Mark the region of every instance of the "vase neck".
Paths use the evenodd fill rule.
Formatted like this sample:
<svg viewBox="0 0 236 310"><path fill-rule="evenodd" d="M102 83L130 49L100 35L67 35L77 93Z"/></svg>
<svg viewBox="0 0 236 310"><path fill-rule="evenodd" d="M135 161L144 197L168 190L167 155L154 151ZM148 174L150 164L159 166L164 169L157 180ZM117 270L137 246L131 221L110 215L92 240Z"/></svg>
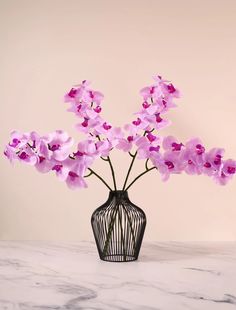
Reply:
<svg viewBox="0 0 236 310"><path fill-rule="evenodd" d="M125 200L129 198L128 196L128 192L123 190L116 190L114 191L110 191L109 196L109 201L110 199Z"/></svg>

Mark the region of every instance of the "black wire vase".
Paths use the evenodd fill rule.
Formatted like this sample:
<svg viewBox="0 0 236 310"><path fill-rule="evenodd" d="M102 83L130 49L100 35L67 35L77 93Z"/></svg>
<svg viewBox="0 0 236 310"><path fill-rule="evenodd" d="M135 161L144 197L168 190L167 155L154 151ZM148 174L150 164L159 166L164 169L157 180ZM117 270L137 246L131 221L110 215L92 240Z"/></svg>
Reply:
<svg viewBox="0 0 236 310"><path fill-rule="evenodd" d="M104 204L93 212L91 219L91 223L98 251L101 260L113 262L125 262L137 260L139 255L146 224L146 216L143 210L133 204L129 199L127 191L118 190L116 191L110 191L108 199Z"/></svg>

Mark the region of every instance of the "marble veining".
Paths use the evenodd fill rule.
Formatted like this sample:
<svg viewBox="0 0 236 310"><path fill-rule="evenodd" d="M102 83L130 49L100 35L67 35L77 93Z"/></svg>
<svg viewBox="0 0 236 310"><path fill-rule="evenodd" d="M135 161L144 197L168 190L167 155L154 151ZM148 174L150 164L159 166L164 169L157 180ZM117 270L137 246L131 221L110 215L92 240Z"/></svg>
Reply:
<svg viewBox="0 0 236 310"><path fill-rule="evenodd" d="M131 309L138 310L223 310L236 309L236 242L195 243L163 242L144 243L141 252L139 260L135 262L121 263L104 262L99 260L94 242L50 242L28 241L0 241L0 310L84 310L127 310Z"/></svg>

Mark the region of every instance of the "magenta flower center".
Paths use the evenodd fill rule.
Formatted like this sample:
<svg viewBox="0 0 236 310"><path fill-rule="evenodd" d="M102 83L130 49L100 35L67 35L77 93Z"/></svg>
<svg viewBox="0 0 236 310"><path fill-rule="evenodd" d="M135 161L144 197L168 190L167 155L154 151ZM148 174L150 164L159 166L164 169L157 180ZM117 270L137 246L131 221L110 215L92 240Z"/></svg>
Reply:
<svg viewBox="0 0 236 310"><path fill-rule="evenodd" d="M205 148L200 144L197 144L196 147L196 151L198 155L200 155L204 153L205 152Z"/></svg>
<svg viewBox="0 0 236 310"><path fill-rule="evenodd" d="M84 153L83 153L78 150L78 151L74 153L73 152L74 156L79 156L80 157L84 155Z"/></svg>
<svg viewBox="0 0 236 310"><path fill-rule="evenodd" d="M19 156L20 159L25 160L30 156L25 152L22 152Z"/></svg>
<svg viewBox="0 0 236 310"><path fill-rule="evenodd" d="M69 97L74 98L76 95L77 90L73 88L69 91L68 95Z"/></svg>
<svg viewBox="0 0 236 310"><path fill-rule="evenodd" d="M174 167L174 166L173 162L169 161L165 161L165 165L167 165L168 169L173 169Z"/></svg>
<svg viewBox="0 0 236 310"><path fill-rule="evenodd" d="M140 118L136 118L138 119L132 122L135 126L137 126L141 124L141 119Z"/></svg>
<svg viewBox="0 0 236 310"><path fill-rule="evenodd" d="M77 112L79 112L81 110L82 106L80 103L77 107Z"/></svg>
<svg viewBox="0 0 236 310"><path fill-rule="evenodd" d="M16 147L20 142L21 141L16 138L15 138L13 139L11 145L9 142L9 146L14 147Z"/></svg>
<svg viewBox="0 0 236 310"><path fill-rule="evenodd" d="M55 170L56 172L60 172L63 166L64 165L58 164L54 166L53 166L52 170Z"/></svg>
<svg viewBox="0 0 236 310"><path fill-rule="evenodd" d="M33 142L32 147L32 148L36 148L36 141L35 140L31 141Z"/></svg>
<svg viewBox="0 0 236 310"><path fill-rule="evenodd" d="M100 106L96 106L98 107L94 108L94 110L96 113L100 113L102 109Z"/></svg>
<svg viewBox="0 0 236 310"><path fill-rule="evenodd" d="M106 123L108 122L104 122L103 124L103 128L106 130L112 129L111 128L112 126L108 124Z"/></svg>
<svg viewBox="0 0 236 310"><path fill-rule="evenodd" d="M152 142L156 140L156 136L151 134L152 133L148 133L147 137L150 142Z"/></svg>
<svg viewBox="0 0 236 310"><path fill-rule="evenodd" d="M207 162L204 164L204 167L209 168L211 168L211 163Z"/></svg>
<svg viewBox="0 0 236 310"><path fill-rule="evenodd" d="M160 146L153 147L155 146L150 146L149 149L150 152L155 151L155 152L159 152Z"/></svg>
<svg viewBox="0 0 236 310"><path fill-rule="evenodd" d="M150 89L150 94L154 94L155 90L155 87L153 85Z"/></svg>
<svg viewBox="0 0 236 310"><path fill-rule="evenodd" d="M221 174L221 178L226 178L226 175L222 172Z"/></svg>
<svg viewBox="0 0 236 310"><path fill-rule="evenodd" d="M216 165L220 165L221 164L221 160L222 156L220 155L216 155L215 159L214 160L214 164Z"/></svg>
<svg viewBox="0 0 236 310"><path fill-rule="evenodd" d="M168 85L167 86L168 92L170 93L174 93L176 90L174 86L172 85L174 84L170 84Z"/></svg>
<svg viewBox="0 0 236 310"><path fill-rule="evenodd" d="M39 156L39 163L42 163L46 158L42 156Z"/></svg>
<svg viewBox="0 0 236 310"><path fill-rule="evenodd" d="M89 91L89 94L92 99L94 98L94 95L92 91Z"/></svg>
<svg viewBox="0 0 236 310"><path fill-rule="evenodd" d="M88 125L88 119L84 118L84 120L81 125L84 127L87 127Z"/></svg>
<svg viewBox="0 0 236 310"><path fill-rule="evenodd" d="M128 136L127 138L128 142L132 142L134 140L133 136Z"/></svg>
<svg viewBox="0 0 236 310"><path fill-rule="evenodd" d="M163 119L160 117L160 113L157 113L156 116L156 122L158 123L162 122Z"/></svg>
<svg viewBox="0 0 236 310"><path fill-rule="evenodd" d="M235 174L236 170L236 168L231 166L228 166L227 168L227 172L230 174Z"/></svg>
<svg viewBox="0 0 236 310"><path fill-rule="evenodd" d="M167 104L168 103L164 100L162 100L162 103L165 108L166 108Z"/></svg>
<svg viewBox="0 0 236 310"><path fill-rule="evenodd" d="M55 144L51 146L50 147L49 149L54 152L55 151L59 149L60 149L60 144Z"/></svg>
<svg viewBox="0 0 236 310"><path fill-rule="evenodd" d="M68 175L69 175L72 181L74 181L78 176L75 172L71 171L69 171Z"/></svg>
<svg viewBox="0 0 236 310"><path fill-rule="evenodd" d="M144 109L146 109L152 104L149 104L149 103L145 101L145 103L144 101L142 105Z"/></svg>
<svg viewBox="0 0 236 310"><path fill-rule="evenodd" d="M172 150L175 151L180 151L182 146L184 145L182 143L178 143L174 142L172 144Z"/></svg>

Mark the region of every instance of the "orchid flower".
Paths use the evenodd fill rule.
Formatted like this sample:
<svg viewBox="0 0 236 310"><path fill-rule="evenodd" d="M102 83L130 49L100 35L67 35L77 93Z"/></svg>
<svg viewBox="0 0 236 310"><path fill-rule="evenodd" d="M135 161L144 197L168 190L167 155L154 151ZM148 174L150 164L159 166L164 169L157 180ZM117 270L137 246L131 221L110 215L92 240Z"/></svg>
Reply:
<svg viewBox="0 0 236 310"><path fill-rule="evenodd" d="M18 161L35 167L41 173L53 172L58 179L66 183L70 189L87 188L85 179L91 175L96 176L109 190L113 189L100 175L91 168L95 160L100 158L109 164L112 175L114 189L117 189L115 173L111 160L110 154L113 149L121 150L129 154L132 158L123 186L123 190L127 190L141 177L152 170L158 170L163 181L167 181L172 174L179 174L184 172L190 175L198 175L202 174L211 177L217 184L226 185L236 173L236 161L232 159L223 159L225 149L219 148L207 150L200 138L193 138L185 142L180 141L172 136L161 137L158 131L171 124L166 115L168 111L176 106L175 100L180 97L180 91L169 81L164 79L160 76L156 75L152 84L141 89L140 94L142 98L141 107L134 115L133 120L122 128L114 126L102 117L102 102L104 98L102 93L90 88L90 81L84 80L78 85L73 86L64 96L64 101L69 105L68 111L74 113L78 120L75 128L86 135L86 139L74 146L74 141L65 131L57 130L46 135L40 135L36 132L22 133L15 131L11 132L10 142L5 146L4 154L11 163ZM136 158L145 160L145 170L140 174L128 185L128 180ZM150 162L152 166L148 167Z"/></svg>

